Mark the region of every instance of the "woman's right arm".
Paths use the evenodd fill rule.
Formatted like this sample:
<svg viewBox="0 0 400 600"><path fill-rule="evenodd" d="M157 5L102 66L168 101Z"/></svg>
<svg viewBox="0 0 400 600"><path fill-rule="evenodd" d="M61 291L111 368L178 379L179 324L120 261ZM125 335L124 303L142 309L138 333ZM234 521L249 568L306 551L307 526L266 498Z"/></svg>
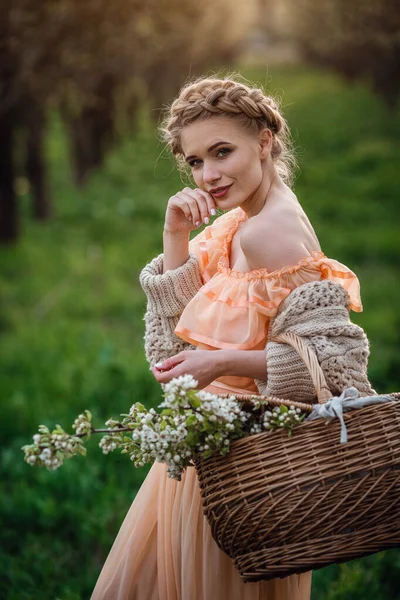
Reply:
<svg viewBox="0 0 400 600"><path fill-rule="evenodd" d="M198 262L195 254L189 252L189 241L190 231L197 228L203 222L208 222L214 204L212 196L197 189L186 188L169 199L166 214L163 235L164 252L152 260L140 273L139 281L147 297L147 309L144 317L145 325L145 333L144 337L146 358L151 366L184 350L196 348L175 335L174 330L182 312L188 303L203 285Z"/></svg>
<svg viewBox="0 0 400 600"><path fill-rule="evenodd" d="M160 254L144 267L139 276L140 283L147 297L147 305L144 317L145 324L144 343L146 357L151 367L160 362L186 349L193 349L195 348L177 336L174 332L177 323L184 308L202 285L198 262L195 254L190 254L186 262L177 268L164 272L164 255Z"/></svg>

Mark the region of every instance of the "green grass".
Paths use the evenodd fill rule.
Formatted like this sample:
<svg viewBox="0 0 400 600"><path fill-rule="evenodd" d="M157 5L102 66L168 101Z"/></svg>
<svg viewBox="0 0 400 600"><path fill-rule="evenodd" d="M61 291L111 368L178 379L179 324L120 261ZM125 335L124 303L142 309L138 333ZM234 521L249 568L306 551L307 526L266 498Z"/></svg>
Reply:
<svg viewBox="0 0 400 600"><path fill-rule="evenodd" d="M160 401L160 389L148 369L143 350L145 298L138 281L140 269L162 249L162 229L167 200L182 184L172 162L165 157L150 125L145 126L135 139L127 139L110 155L103 171L93 175L84 191L77 191L71 183L65 139L60 123L55 119L47 142L56 217L47 225L34 224L29 217L29 194L20 197L24 231L19 245L0 251L0 290L2 305L0 320L1 410L0 430L3 444L0 499L2 507L0 597L9 600L83 600L89 597L98 574L119 527L148 469L135 470L124 455L103 456L95 440L90 440L87 457L73 459L56 473L33 469L24 463L20 447L30 440L39 423L69 427L77 414L88 407L98 424L125 411L136 399L154 407ZM248 69L242 73L262 83L268 82L271 91L283 95L283 105L295 138L301 170L294 188L318 234L324 253L348 265L360 278L364 312L351 317L366 329L371 343L370 378L378 391L400 390L400 311L396 298L400 249L399 245L398 160L400 153L400 121L362 87L346 87L339 79L321 71L288 67L269 74ZM400 558L395 550L313 573L313 600L383 600L399 598Z"/></svg>

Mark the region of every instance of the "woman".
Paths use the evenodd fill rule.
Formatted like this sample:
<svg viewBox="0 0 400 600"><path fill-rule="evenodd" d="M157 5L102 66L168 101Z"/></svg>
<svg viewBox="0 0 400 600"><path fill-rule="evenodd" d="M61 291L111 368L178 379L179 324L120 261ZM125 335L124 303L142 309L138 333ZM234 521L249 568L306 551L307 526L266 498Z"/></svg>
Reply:
<svg viewBox="0 0 400 600"><path fill-rule="evenodd" d="M187 187L168 200L163 236L164 251L144 268L139 278L148 300L145 318L145 352L153 373L162 386L183 373L191 373L198 382L198 388L218 394L267 394L312 402L316 397L309 374L294 350L272 340L281 331L294 331L313 346L333 394L353 384L365 395L374 393L367 379L368 341L362 329L349 321L349 310L362 311L358 279L347 267L324 255L309 220L289 186L294 162L290 149L288 126L276 102L262 91L230 78L201 78L183 87L160 130L179 162L189 164L196 188ZM310 600L311 572L267 582L243 583L230 558L217 547L203 513L195 469L187 469L180 482L168 478L164 464L153 464L124 521L97 582L91 600ZM204 223L208 226L190 241L189 234ZM223 213L209 224L218 210Z"/></svg>

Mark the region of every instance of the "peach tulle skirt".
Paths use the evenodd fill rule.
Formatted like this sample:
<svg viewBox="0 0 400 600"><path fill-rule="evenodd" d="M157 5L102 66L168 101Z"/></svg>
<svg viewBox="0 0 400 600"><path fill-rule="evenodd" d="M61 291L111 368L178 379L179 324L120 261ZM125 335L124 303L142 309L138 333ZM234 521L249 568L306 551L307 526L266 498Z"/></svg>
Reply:
<svg viewBox="0 0 400 600"><path fill-rule="evenodd" d="M90 600L310 600L312 572L266 582L243 583L231 559L220 550L212 537L210 527L202 511L200 491L195 469L191 467L186 470L180 482L167 477L165 464L154 463L127 513L102 570ZM213 393L224 394L229 392L211 384L204 389Z"/></svg>

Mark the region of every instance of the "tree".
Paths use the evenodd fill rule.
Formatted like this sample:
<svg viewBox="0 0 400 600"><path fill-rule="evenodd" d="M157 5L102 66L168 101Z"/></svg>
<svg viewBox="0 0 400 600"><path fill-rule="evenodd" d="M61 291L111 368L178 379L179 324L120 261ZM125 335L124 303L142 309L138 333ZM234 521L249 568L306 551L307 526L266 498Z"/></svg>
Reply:
<svg viewBox="0 0 400 600"><path fill-rule="evenodd" d="M306 59L321 64L330 66L350 80L361 78L369 82L377 93L381 95L390 107L395 107L400 91L400 4L395 0L354 0L350 3L345 0L320 0L316 2L309 0L299 0L295 2L285 0L287 7L286 33L298 43Z"/></svg>

